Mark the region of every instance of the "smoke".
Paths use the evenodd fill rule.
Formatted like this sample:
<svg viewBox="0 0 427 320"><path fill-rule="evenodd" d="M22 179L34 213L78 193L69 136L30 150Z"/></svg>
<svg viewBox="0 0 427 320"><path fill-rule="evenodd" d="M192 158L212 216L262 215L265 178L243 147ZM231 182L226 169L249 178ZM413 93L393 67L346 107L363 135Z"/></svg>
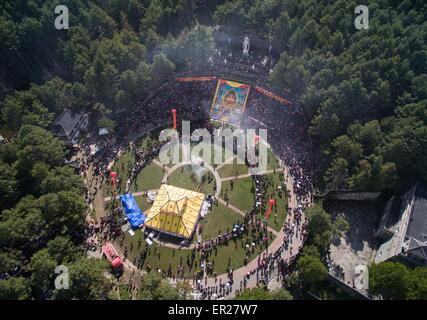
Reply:
<svg viewBox="0 0 427 320"><path fill-rule="evenodd" d="M203 165L204 162L203 161L200 157L193 157L192 155L191 160L191 165L192 174L198 183L201 183L203 178L207 172L208 171Z"/></svg>

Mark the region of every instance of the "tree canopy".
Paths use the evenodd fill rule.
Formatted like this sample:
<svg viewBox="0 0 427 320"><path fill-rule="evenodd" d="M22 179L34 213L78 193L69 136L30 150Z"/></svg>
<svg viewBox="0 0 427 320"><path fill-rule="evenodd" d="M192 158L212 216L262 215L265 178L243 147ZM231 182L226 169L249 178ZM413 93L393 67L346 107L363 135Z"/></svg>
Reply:
<svg viewBox="0 0 427 320"><path fill-rule="evenodd" d="M287 290L282 288L269 291L262 287L256 287L254 288L246 289L236 295L235 300L292 300L293 298L291 294Z"/></svg>
<svg viewBox="0 0 427 320"><path fill-rule="evenodd" d="M383 263L371 265L369 269L369 293L375 296L380 296L385 299L399 300L404 299L414 299L425 300L427 297L427 287L426 268L422 267L411 269L401 263L395 262L381 262Z"/></svg>
<svg viewBox="0 0 427 320"><path fill-rule="evenodd" d="M43 128L32 125L22 125L14 142L0 146L0 166L5 169L1 178L1 197L7 197L5 201L1 201L0 230L0 243L1 253L0 272L11 276L5 280L0 281L0 298L5 299L104 299L110 288L110 282L102 273L107 270L106 265L99 261L86 259L80 243L83 234L85 217L87 210L83 195L83 180L71 168L63 165L65 156L63 144ZM69 268L70 282L70 290L56 290L54 286L55 268L60 265L64 265Z"/></svg>

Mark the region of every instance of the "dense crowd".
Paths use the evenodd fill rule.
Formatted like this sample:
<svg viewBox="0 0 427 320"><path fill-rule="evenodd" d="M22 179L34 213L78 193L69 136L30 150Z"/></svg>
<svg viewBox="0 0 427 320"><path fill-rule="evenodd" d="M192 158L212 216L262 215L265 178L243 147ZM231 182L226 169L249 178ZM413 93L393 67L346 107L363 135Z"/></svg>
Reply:
<svg viewBox="0 0 427 320"><path fill-rule="evenodd" d="M266 190L269 182L262 176L254 177L256 187L254 206L242 223L238 221L214 238L198 242L189 252L187 259L175 270L161 270L170 278L181 278L193 269L194 273L193 281L204 299L225 297L234 290L243 290L251 279L256 279L256 283L267 282L276 277L278 281L283 278L300 248L295 248L292 242L295 237L304 238L306 234L306 222L303 218L303 210L311 202L312 188L311 153L307 128L303 115L297 106L286 106L253 90L250 94L241 127L246 128L267 128L268 142L276 156L288 167L289 171L285 179L293 181L294 195L288 192L289 196L296 196L298 205L294 208L288 208L288 216L292 216L293 220L288 220L283 227L285 236L282 245L274 252L262 251L267 248L272 236L257 214L265 206L267 199ZM140 137L156 128L169 125L172 121L171 108L178 109L178 130L180 126L180 120L191 120L192 130L203 127L212 132L215 127L207 120L215 90L216 81L196 82L181 82L172 80L159 87L151 96L139 102L134 111L117 130L116 135L105 142L105 147L94 154L88 145L81 146L84 156L80 166L84 176L91 165L95 174L89 180L86 197L89 204L94 198L99 187L90 193L93 185L99 186L109 174L111 166L125 150L131 149L135 162L128 164L129 176L118 179L127 179L126 190L135 182L139 171L159 153L160 142L152 144L145 148L139 148L134 144ZM211 68L217 72L212 75L220 75L234 70L243 73L256 75L256 85L265 85L268 79L269 69L274 58L270 53L244 56L235 49L225 47L217 49L216 56L210 59ZM234 283L234 270L230 266L227 273L228 281L224 283L219 279L215 286L206 286L208 277L218 278L215 269L215 256L219 246L238 244L238 239L247 252L244 263L246 265L254 253L262 252L258 257L257 266L247 272L238 284ZM89 228L88 235L92 235L95 230L102 230L102 241L118 237L122 239L124 234L112 215L102 219L101 224ZM146 246L134 263L141 268L148 254ZM291 252L292 260L282 260L284 250Z"/></svg>
<svg viewBox="0 0 427 320"><path fill-rule="evenodd" d="M306 193L300 188L293 193L297 198L298 207L294 208L288 207L288 218L283 227L284 236L282 244L273 252L268 253L268 250L258 255L256 267L248 270L239 282L239 286L234 287L233 270L230 268L227 274L227 283L223 283L215 281L215 285L206 286L207 278L210 274L206 271L205 278L205 286L199 278L195 286L200 293L200 299L221 299L230 295L233 291L240 292L246 288L249 281L255 279L256 286L262 284L266 285L275 278L278 281L282 281L282 286L285 278L289 271L289 268L295 260L300 249L307 235L307 220L303 220L303 210L309 205L310 199L306 196L310 193ZM260 208L265 207L267 193L266 193L268 181L264 176L259 176L255 178L256 185L254 206L251 213L247 215L248 219L253 219ZM299 246L295 247L293 241L297 238L301 239ZM284 260L283 253L288 250L290 258ZM258 218L256 223L262 225L261 221ZM293 179L289 175L285 179ZM288 192L289 198L293 194ZM245 266L247 265L247 261L245 261Z"/></svg>

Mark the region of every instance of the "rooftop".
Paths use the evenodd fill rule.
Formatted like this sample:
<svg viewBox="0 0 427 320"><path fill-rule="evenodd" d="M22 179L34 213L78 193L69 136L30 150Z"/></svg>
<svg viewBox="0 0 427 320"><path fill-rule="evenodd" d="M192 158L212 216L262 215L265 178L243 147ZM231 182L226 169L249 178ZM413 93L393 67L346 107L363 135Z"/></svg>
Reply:
<svg viewBox="0 0 427 320"><path fill-rule="evenodd" d="M83 112L76 112L74 113L67 109L62 111L60 115L56 118L52 126L52 131L56 136L61 137L65 137L70 139L75 131L79 126L81 121L85 115Z"/></svg>
<svg viewBox="0 0 427 320"><path fill-rule="evenodd" d="M408 239L412 237L419 241L427 241L427 190L424 186L417 184L415 188L415 192L414 194L410 220L409 221L406 233L406 236Z"/></svg>
<svg viewBox="0 0 427 320"><path fill-rule="evenodd" d="M146 227L152 228L157 230L163 232L185 238L190 238L197 223L200 212L205 198L204 194L184 189L169 185L163 184L160 188L151 208L146 211L146 219L145 223Z"/></svg>

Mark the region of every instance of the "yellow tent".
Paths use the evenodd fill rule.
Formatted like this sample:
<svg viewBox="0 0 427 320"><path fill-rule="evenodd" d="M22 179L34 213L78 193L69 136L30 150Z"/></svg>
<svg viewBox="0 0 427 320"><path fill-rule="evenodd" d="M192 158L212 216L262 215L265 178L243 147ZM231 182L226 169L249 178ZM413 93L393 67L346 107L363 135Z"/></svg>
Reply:
<svg viewBox="0 0 427 320"><path fill-rule="evenodd" d="M164 184L160 188L152 206L152 207L145 212L146 216L145 226L159 231L185 238L190 238L197 223L205 196L204 194L176 187Z"/></svg>

